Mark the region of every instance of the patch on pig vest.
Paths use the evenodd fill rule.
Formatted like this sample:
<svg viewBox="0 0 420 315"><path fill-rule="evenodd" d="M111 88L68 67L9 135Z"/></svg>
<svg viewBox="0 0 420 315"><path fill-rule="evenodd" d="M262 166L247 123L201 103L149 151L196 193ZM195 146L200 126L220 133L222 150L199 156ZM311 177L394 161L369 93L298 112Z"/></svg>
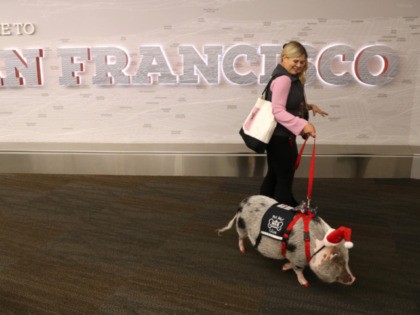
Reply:
<svg viewBox="0 0 420 315"><path fill-rule="evenodd" d="M297 213L294 208L286 205L278 203L270 207L264 215L262 219L261 226L261 230L260 234L264 235L277 240L283 240L283 236L287 228Z"/></svg>

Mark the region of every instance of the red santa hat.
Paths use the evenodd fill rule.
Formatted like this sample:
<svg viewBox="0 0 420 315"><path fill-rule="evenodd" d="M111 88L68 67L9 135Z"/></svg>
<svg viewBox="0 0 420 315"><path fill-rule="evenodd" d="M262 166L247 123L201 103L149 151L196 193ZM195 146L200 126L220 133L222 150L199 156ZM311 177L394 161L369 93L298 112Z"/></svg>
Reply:
<svg viewBox="0 0 420 315"><path fill-rule="evenodd" d="M353 243L351 241L351 234L352 230L349 228L342 226L336 229L330 229L327 233L324 238L324 244L327 246L336 246L344 239L345 241L344 246L347 248L351 248L353 247Z"/></svg>

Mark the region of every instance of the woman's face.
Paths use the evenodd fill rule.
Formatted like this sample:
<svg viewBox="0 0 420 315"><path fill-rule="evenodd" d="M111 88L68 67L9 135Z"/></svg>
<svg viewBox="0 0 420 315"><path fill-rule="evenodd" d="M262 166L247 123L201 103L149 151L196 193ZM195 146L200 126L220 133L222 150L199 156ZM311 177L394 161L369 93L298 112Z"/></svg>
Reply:
<svg viewBox="0 0 420 315"><path fill-rule="evenodd" d="M306 59L304 55L301 55L303 56L293 58L287 57L283 57L282 61L282 65L289 73L293 75L297 75L301 73L305 68L307 60Z"/></svg>

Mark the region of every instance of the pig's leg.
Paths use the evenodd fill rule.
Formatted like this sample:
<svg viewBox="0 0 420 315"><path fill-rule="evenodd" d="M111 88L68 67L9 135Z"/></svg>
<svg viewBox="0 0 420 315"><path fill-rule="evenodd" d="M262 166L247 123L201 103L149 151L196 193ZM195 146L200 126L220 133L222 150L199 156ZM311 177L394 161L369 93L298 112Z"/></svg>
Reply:
<svg viewBox="0 0 420 315"><path fill-rule="evenodd" d="M303 274L303 270L295 267L293 269L297 275L298 281L302 286L309 287L310 285L310 284L305 278Z"/></svg>
<svg viewBox="0 0 420 315"><path fill-rule="evenodd" d="M239 238L239 243L238 241L239 248L241 253L244 254L245 252L244 239Z"/></svg>
<svg viewBox="0 0 420 315"><path fill-rule="evenodd" d="M245 249L244 240L248 235L246 229L246 225L244 220L242 219L244 218L239 217L237 221L237 225L236 226L239 239L238 243L240 252L243 254L245 253Z"/></svg>

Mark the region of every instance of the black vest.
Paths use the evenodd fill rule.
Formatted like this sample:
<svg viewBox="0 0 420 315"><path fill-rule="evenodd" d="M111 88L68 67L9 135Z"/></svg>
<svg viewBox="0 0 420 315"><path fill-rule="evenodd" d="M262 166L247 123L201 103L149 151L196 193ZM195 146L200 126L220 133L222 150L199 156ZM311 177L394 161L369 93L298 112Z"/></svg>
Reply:
<svg viewBox="0 0 420 315"><path fill-rule="evenodd" d="M265 92L265 99L271 101L272 93L270 87L273 80L280 76L284 75L288 76L291 80L291 86L286 105L286 111L290 113L295 116L308 120L309 116L306 107L304 92L304 88L298 77L289 73L279 64L274 70L271 78L267 85ZM289 130L279 123L277 125L274 131L273 135L286 136L292 136L293 134Z"/></svg>

